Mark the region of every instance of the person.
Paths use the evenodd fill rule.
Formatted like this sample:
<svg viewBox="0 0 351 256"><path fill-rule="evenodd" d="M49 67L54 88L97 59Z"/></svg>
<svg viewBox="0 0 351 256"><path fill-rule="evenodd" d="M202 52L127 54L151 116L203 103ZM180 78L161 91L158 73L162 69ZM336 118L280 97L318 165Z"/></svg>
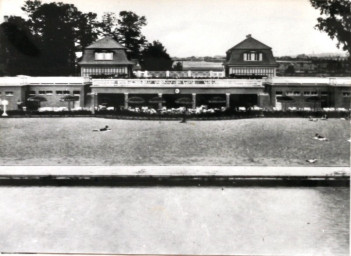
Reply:
<svg viewBox="0 0 351 256"><path fill-rule="evenodd" d="M328 119L327 115L323 115L321 119L322 120L327 120Z"/></svg>
<svg viewBox="0 0 351 256"><path fill-rule="evenodd" d="M104 128L96 129L93 130L94 132L101 131L101 132L106 131L111 131L111 130L107 124Z"/></svg>
<svg viewBox="0 0 351 256"><path fill-rule="evenodd" d="M316 139L322 141L327 141L327 138L326 138L322 136L317 133L316 132L314 139Z"/></svg>
<svg viewBox="0 0 351 256"><path fill-rule="evenodd" d="M318 121L318 119L316 118L311 117L313 116L309 116L309 121Z"/></svg>
<svg viewBox="0 0 351 256"><path fill-rule="evenodd" d="M186 107L183 112L183 116L181 122L179 123L186 123Z"/></svg>

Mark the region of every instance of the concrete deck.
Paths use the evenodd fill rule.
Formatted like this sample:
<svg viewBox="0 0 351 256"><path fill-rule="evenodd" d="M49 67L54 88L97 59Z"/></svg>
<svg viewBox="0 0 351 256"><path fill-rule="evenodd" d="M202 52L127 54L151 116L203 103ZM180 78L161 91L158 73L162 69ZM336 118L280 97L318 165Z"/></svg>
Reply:
<svg viewBox="0 0 351 256"><path fill-rule="evenodd" d="M299 167L301 166L292 167L250 166L0 166L0 175L44 175L95 176L279 176L283 177L296 176L312 177L313 176L333 176L337 175L350 176L350 167Z"/></svg>

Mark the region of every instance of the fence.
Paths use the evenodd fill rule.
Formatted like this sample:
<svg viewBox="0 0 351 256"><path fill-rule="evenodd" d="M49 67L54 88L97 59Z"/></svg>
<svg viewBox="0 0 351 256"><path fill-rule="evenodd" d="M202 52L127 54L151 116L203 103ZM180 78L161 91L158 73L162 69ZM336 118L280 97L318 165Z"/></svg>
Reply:
<svg viewBox="0 0 351 256"><path fill-rule="evenodd" d="M135 76L139 78L224 78L225 76L225 72L223 71L138 71L134 72Z"/></svg>

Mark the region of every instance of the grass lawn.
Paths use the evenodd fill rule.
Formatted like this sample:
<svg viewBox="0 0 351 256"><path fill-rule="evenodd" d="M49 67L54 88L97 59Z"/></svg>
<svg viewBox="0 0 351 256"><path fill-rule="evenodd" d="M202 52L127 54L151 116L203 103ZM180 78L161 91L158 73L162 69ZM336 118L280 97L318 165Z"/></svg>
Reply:
<svg viewBox="0 0 351 256"><path fill-rule="evenodd" d="M350 122L338 119L330 119L326 121L311 122L303 118L251 119L220 121L189 121L183 124L178 121L143 121L94 118L16 118L16 119L0 119L0 165L7 165L246 165L295 166L349 166L350 160L350 143L346 140L350 139ZM108 124L113 131L107 132L91 132L95 129L103 127ZM319 141L312 139L315 133L323 134L329 141ZM316 163L310 164L304 160L313 158L318 159Z"/></svg>

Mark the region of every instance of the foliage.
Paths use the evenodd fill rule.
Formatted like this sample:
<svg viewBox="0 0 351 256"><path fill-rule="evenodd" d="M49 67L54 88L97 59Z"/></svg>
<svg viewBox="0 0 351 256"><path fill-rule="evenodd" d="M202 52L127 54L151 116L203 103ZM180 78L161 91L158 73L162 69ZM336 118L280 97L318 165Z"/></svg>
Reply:
<svg viewBox="0 0 351 256"><path fill-rule="evenodd" d="M348 52L351 56L351 0L310 0L313 7L319 10L322 17L317 18L318 23L315 27L320 30L326 32L330 38L338 40L337 46Z"/></svg>
<svg viewBox="0 0 351 256"><path fill-rule="evenodd" d="M55 3L41 4L40 1L31 1L27 0L23 6L22 10L26 11L29 17L28 25L33 35L37 37L39 42L39 46L43 56L41 60L44 74L49 75L54 74L60 69L60 74L67 75L74 73L76 62L76 57L75 53L79 50L80 46L85 47L97 39L97 30L94 28L96 24L96 14L92 13L81 13L73 4Z"/></svg>
<svg viewBox="0 0 351 256"><path fill-rule="evenodd" d="M295 74L295 69L293 65L289 65L287 69L286 68L285 73L291 75Z"/></svg>
<svg viewBox="0 0 351 256"><path fill-rule="evenodd" d="M142 35L141 31L142 27L147 24L146 18L144 16L140 16L130 11L121 11L119 14L117 33L118 31L118 38L119 42L125 46L130 52L129 57L135 59L140 59L141 55L141 51L142 51L147 41L146 40L145 36Z"/></svg>
<svg viewBox="0 0 351 256"><path fill-rule="evenodd" d="M28 15L29 19L25 20L19 17L10 17L9 20L1 24L0 55L4 65L4 75L16 75L20 74L33 75L71 75L76 73L77 61L76 54L81 48L90 44L97 39L98 33L96 17L96 13L81 13L73 4L53 3L42 4L39 0L30 1L28 0L24 2L22 9Z"/></svg>
<svg viewBox="0 0 351 256"><path fill-rule="evenodd" d="M182 71L183 70L183 66L181 62L177 62L173 68L175 71Z"/></svg>
<svg viewBox="0 0 351 256"><path fill-rule="evenodd" d="M3 69L0 75L14 75L31 73L33 68L36 64L37 60L40 56L40 52L37 46L35 41L26 25L26 21L20 17L14 16L10 16L9 19L0 25L0 59L3 65Z"/></svg>
<svg viewBox="0 0 351 256"><path fill-rule="evenodd" d="M171 70L172 66L172 60L165 48L159 41L153 41L153 43L149 43L146 47L142 53L142 65L143 69L147 70L158 71L162 71Z"/></svg>
<svg viewBox="0 0 351 256"><path fill-rule="evenodd" d="M110 36L114 38L116 40L118 40L118 33L117 29L118 25L118 20L116 17L115 13L110 12L106 12L102 17L102 21L99 25L100 33L102 36Z"/></svg>

